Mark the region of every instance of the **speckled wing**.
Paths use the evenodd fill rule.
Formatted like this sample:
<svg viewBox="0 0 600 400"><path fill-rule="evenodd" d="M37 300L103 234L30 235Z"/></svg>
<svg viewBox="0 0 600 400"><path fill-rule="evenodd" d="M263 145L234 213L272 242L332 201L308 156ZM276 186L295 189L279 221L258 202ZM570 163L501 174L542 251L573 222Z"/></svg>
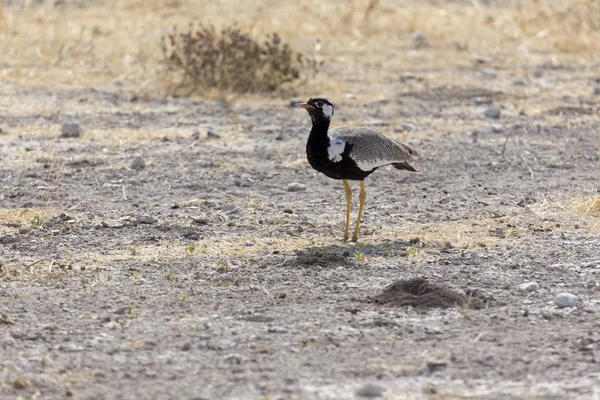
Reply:
<svg viewBox="0 0 600 400"><path fill-rule="evenodd" d="M362 171L370 171L375 168L390 164L401 163L412 160L418 153L413 149L401 143L386 137L374 129L363 127L341 126L329 130L328 135L334 139L342 139L352 146L349 156L357 165Z"/></svg>

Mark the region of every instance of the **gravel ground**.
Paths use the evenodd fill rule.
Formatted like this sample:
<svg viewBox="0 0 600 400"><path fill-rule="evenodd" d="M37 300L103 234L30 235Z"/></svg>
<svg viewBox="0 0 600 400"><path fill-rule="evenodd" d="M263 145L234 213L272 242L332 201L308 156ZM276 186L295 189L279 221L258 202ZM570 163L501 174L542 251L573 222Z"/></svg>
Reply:
<svg viewBox="0 0 600 400"><path fill-rule="evenodd" d="M509 77L492 89L483 79L480 87L458 87L413 81L389 83L392 98L372 103L344 99L336 109L336 122L372 125L423 153L415 165L420 174L409 174L385 167L366 180L368 197L359 244L343 243L344 195L342 184L315 173L307 164L303 150L311 122L305 112L289 107L287 98L247 104L139 97L114 89L52 89L7 85L0 95L0 388L1 398L158 399L334 399L379 398L591 399L600 397L600 223L593 203L580 203L598 190L599 143L598 100L591 92L534 113L518 112ZM558 83L572 79L571 70L548 69L543 79ZM555 298L561 292L578 296L575 306L563 307ZM61 138L62 124L78 123L81 133ZM529 104L543 103L543 90Z"/></svg>

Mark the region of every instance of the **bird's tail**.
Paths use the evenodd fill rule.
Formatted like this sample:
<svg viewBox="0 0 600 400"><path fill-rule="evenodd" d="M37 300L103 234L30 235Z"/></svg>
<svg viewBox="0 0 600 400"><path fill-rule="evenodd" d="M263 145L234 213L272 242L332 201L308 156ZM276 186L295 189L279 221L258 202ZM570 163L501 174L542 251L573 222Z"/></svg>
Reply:
<svg viewBox="0 0 600 400"><path fill-rule="evenodd" d="M411 165L404 161L405 162L401 162L393 163L393 167L399 170L405 170L413 172L419 172L411 166Z"/></svg>

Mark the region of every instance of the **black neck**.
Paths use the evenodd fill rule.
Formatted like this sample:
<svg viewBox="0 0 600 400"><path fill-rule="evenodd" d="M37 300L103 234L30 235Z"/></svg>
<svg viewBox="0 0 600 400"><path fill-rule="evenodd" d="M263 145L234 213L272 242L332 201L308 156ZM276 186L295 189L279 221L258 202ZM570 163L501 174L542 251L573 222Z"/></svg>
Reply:
<svg viewBox="0 0 600 400"><path fill-rule="evenodd" d="M327 133L330 125L330 120L327 118L322 118L318 119L314 119L312 122L312 128L310 133L309 140L322 139L327 137Z"/></svg>

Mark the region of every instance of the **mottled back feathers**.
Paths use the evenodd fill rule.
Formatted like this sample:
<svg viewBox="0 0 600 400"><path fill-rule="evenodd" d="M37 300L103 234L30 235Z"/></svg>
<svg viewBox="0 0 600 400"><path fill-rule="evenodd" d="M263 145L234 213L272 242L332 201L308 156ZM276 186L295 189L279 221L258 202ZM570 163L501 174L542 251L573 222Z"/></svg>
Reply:
<svg viewBox="0 0 600 400"><path fill-rule="evenodd" d="M381 166L398 163L402 165L411 160L418 155L417 151L401 143L386 137L377 131L373 129L365 127L341 126L329 130L328 134L332 143L342 140L352 146L352 150L349 156L357 165L361 170L368 171Z"/></svg>

